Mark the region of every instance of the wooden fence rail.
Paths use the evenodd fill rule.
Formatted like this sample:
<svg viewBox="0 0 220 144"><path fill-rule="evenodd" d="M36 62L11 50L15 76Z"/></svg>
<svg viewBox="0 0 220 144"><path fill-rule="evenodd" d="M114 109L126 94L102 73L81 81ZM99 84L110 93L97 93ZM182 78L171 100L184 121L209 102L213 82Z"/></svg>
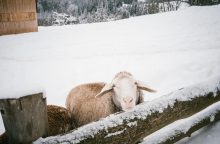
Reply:
<svg viewBox="0 0 220 144"><path fill-rule="evenodd" d="M203 83L180 89L174 92L159 98L150 102L146 102L135 107L132 111L116 114L111 115L108 117L99 121L88 124L70 132L64 135L53 137L41 138L33 143L42 143L46 144L53 143L53 144L60 143L80 143L85 144L102 143L111 144L126 143L131 144L136 143L144 138L150 134L179 119L182 119L190 116L204 109L220 100L220 76Z"/></svg>

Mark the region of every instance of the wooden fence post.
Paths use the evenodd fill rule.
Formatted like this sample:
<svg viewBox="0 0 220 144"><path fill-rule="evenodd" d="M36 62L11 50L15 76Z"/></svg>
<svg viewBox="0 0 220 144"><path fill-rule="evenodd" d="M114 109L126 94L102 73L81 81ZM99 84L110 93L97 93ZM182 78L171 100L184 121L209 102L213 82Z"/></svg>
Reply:
<svg viewBox="0 0 220 144"><path fill-rule="evenodd" d="M21 97L17 99L1 99L0 102L0 109L4 124L9 143L30 143L40 137L44 137L47 136L48 130L48 122L47 113L46 98L44 98L42 93L38 93L38 94L29 95L27 96Z"/></svg>

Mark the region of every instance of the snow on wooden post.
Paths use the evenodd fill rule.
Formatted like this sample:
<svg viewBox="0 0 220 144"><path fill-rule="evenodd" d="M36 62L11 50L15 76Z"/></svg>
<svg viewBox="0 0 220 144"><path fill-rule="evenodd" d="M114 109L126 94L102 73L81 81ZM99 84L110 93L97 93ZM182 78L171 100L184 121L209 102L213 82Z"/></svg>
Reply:
<svg viewBox="0 0 220 144"><path fill-rule="evenodd" d="M13 98L14 99L1 99L0 102L0 109L4 124L6 130L6 134L10 143L30 143L40 137L44 137L47 136L48 128L47 111L46 102L46 98L43 97L43 93L40 93L31 95L21 97L17 99Z"/></svg>
<svg viewBox="0 0 220 144"><path fill-rule="evenodd" d="M42 138L34 142L35 144L42 143L47 144L51 143L55 144L62 143L79 143L86 144L101 143L110 144L127 143L131 144L136 143L152 133L175 121L181 119L188 117L204 109L220 100L220 77L216 77L212 79L199 84L177 90L177 91L170 93L150 102L146 102L141 104L137 106L131 111L111 115L108 117L96 122L91 123L87 125L83 126L64 135L54 137Z"/></svg>

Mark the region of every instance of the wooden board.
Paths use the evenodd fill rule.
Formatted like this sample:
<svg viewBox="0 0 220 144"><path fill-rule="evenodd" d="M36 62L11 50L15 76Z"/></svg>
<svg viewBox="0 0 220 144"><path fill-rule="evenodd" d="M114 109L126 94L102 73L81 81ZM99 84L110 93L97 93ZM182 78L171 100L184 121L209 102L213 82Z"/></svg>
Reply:
<svg viewBox="0 0 220 144"><path fill-rule="evenodd" d="M9 34L14 34L26 32L33 32L38 31L37 19L36 8L36 1L34 0L0 0L0 35Z"/></svg>
<svg viewBox="0 0 220 144"><path fill-rule="evenodd" d="M26 96L16 99L0 99L0 110L3 120L6 131L6 135L8 136L9 143L17 144L18 143L30 143L35 140L41 137L47 136L48 132L47 110L46 99L41 92L37 94L35 94Z"/></svg>

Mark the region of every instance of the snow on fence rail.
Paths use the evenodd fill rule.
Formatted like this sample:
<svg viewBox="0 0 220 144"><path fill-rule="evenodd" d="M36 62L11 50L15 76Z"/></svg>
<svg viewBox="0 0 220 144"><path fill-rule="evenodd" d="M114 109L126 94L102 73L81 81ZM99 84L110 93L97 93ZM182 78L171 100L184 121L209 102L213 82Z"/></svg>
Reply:
<svg viewBox="0 0 220 144"><path fill-rule="evenodd" d="M81 127L66 134L52 137L45 138L41 138L34 142L35 144L42 143L46 144L49 143L84 143L88 144L93 143L135 143L139 141L145 137L169 124L177 120L188 117L202 110L220 100L220 76L219 76L199 84L193 85L189 87L183 88L152 101L143 103L137 106L131 111L115 114L110 115L108 117Z"/></svg>
<svg viewBox="0 0 220 144"><path fill-rule="evenodd" d="M167 126L148 136L147 136L141 144L167 144L174 143L180 140L185 137L189 136L194 132L203 127L211 123L213 123L219 120L220 120L220 102L216 102L216 103L190 117L176 121L173 123Z"/></svg>

